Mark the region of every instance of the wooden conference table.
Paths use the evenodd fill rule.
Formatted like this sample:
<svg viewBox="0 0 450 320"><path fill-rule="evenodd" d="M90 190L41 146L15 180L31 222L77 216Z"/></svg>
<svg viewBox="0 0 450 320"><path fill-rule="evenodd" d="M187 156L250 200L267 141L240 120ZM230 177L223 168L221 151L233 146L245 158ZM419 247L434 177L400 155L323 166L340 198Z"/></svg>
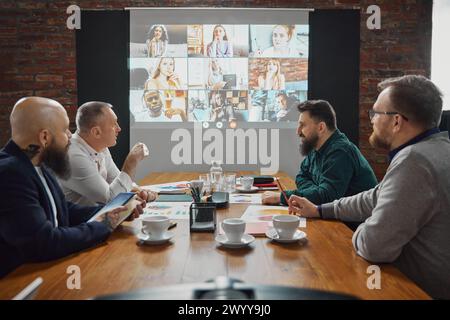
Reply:
<svg viewBox="0 0 450 320"><path fill-rule="evenodd" d="M271 285L282 285L317 289L347 293L363 299L429 299L430 297L392 265L381 265L381 289L368 289L367 281L371 273L366 272L370 264L355 253L351 243L352 231L340 222L308 219L305 231L309 240L307 244L276 244L263 237L257 237L251 248L241 249L222 249L216 244L213 233L189 233L189 220L179 221L177 227L173 229L175 236L170 243L158 246L147 246L137 245L137 239L134 235L140 228L138 221L127 222L114 232L105 244L59 260L45 263L23 265L0 281L0 299L10 299L36 278L42 277L43 281L36 299L84 299L96 296L153 287L183 283L203 282L220 275L224 275L242 280L247 283ZM200 173L152 173L142 180L141 185L196 179ZM247 204L232 204L226 209L218 209L217 223L228 217L239 217L245 210ZM67 280L71 274L67 274L67 268L72 265L80 266L81 273L81 289L67 289ZM294 188L294 182L284 174L279 173L280 180L286 188Z"/></svg>

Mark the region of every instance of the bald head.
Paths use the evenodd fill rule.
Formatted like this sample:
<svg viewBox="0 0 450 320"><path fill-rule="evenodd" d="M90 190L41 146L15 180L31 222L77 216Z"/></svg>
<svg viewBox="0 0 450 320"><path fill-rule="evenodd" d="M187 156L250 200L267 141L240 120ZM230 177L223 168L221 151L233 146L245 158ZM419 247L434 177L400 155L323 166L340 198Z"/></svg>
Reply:
<svg viewBox="0 0 450 320"><path fill-rule="evenodd" d="M63 106L55 100L39 97L26 97L17 101L10 115L10 121L12 134L12 138L17 144L30 143L37 143L39 133L43 130L47 130L50 132L54 132L59 124L63 123L67 120L67 114Z"/></svg>
<svg viewBox="0 0 450 320"><path fill-rule="evenodd" d="M71 136L69 129L69 120L66 112L63 106L56 101L51 99L38 97L27 97L19 100L15 105L10 116L10 121L12 133L12 139L25 153L35 165L40 165L41 162L47 163L50 168L54 169L55 173L66 171L67 163L65 159ZM58 167L57 163L63 161L63 165Z"/></svg>

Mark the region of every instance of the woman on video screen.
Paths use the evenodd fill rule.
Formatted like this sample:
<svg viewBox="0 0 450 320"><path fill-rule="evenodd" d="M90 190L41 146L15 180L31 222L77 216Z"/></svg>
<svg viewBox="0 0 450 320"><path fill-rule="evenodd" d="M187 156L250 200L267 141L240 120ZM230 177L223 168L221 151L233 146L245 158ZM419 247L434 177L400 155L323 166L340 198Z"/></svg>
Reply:
<svg viewBox="0 0 450 320"><path fill-rule="evenodd" d="M223 89L226 83L223 79L223 72L218 60L216 59L211 59L209 65L209 70L207 87L213 90L216 90Z"/></svg>
<svg viewBox="0 0 450 320"><path fill-rule="evenodd" d="M164 25L153 25L148 32L149 38L146 42L147 48L147 57L162 57L166 54L168 42L169 40L167 31Z"/></svg>
<svg viewBox="0 0 450 320"><path fill-rule="evenodd" d="M223 91L212 91L211 94L211 100L210 121L231 121L236 119L232 105L226 103L225 95Z"/></svg>
<svg viewBox="0 0 450 320"><path fill-rule="evenodd" d="M267 62L265 70L265 74L258 77L258 89L263 90L285 90L285 78L281 71L281 66L279 60L271 59Z"/></svg>
<svg viewBox="0 0 450 320"><path fill-rule="evenodd" d="M278 92L275 98L276 103L278 106L278 111L272 116L271 121L281 122L282 121L290 121L294 122L298 121L298 112L296 106L300 103L298 99L293 95L289 96L284 92Z"/></svg>
<svg viewBox="0 0 450 320"><path fill-rule="evenodd" d="M160 59L157 67L151 79L147 80L145 84L145 90L152 89L181 89L180 79L177 73L175 73L175 62L174 58L170 58L166 57Z"/></svg>
<svg viewBox="0 0 450 320"><path fill-rule="evenodd" d="M233 57L233 48L232 44L229 40L225 28L221 25L216 25L213 30L213 36L212 41L207 46L207 53L208 57L215 57L219 58L228 57Z"/></svg>
<svg viewBox="0 0 450 320"><path fill-rule="evenodd" d="M272 31L272 46L264 50L261 55L263 57L300 57L303 55L299 51L289 46L291 40L295 30L295 25L276 25Z"/></svg>

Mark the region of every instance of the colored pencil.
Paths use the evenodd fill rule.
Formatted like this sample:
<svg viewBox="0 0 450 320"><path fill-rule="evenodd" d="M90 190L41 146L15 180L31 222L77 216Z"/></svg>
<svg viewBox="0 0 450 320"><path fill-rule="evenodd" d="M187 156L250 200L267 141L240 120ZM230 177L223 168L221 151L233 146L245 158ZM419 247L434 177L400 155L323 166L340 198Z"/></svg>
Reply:
<svg viewBox="0 0 450 320"><path fill-rule="evenodd" d="M280 189L283 196L287 204L289 204L289 201L285 192L281 185L280 181L279 180L277 176L275 179L278 185L279 189Z"/></svg>

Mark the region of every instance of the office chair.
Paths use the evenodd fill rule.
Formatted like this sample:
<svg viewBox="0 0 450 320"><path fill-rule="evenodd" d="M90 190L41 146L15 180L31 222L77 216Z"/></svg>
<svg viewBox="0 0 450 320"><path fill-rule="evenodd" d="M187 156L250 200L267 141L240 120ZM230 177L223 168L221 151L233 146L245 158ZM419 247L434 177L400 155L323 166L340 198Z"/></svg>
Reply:
<svg viewBox="0 0 450 320"><path fill-rule="evenodd" d="M449 133L449 138L450 136L450 110L442 111L441 122L439 127L441 131L448 131Z"/></svg>
<svg viewBox="0 0 450 320"><path fill-rule="evenodd" d="M130 292L93 297L94 300L194 300L200 299L217 300L227 299L254 300L354 300L358 298L345 294L317 290L283 286L266 285L246 284L239 280L223 276L219 276L214 279L201 283L182 284L163 287L158 287Z"/></svg>

